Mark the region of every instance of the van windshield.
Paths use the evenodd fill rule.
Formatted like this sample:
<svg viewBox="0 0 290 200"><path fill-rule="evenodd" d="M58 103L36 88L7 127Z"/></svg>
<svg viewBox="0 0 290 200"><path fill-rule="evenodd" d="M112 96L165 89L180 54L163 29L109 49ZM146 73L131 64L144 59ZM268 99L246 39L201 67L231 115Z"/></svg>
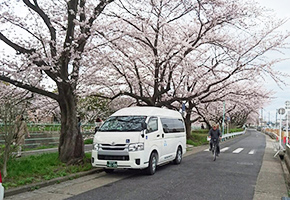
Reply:
<svg viewBox="0 0 290 200"><path fill-rule="evenodd" d="M117 132L140 131L142 130L142 123L145 123L146 117L147 116L112 116L105 121L98 131L109 132L113 132L111 131Z"/></svg>

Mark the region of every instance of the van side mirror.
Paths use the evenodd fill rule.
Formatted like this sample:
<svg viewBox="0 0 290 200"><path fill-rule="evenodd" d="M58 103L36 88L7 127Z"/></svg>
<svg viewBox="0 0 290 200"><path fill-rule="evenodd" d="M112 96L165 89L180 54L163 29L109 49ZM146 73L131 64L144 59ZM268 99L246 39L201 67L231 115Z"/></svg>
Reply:
<svg viewBox="0 0 290 200"><path fill-rule="evenodd" d="M99 127L95 127L95 134L99 129Z"/></svg>
<svg viewBox="0 0 290 200"><path fill-rule="evenodd" d="M146 130L147 128L147 124L144 122L141 123L142 130Z"/></svg>
<svg viewBox="0 0 290 200"><path fill-rule="evenodd" d="M147 129L147 124L144 122L142 122L141 125L142 130L141 137L144 138L146 129Z"/></svg>

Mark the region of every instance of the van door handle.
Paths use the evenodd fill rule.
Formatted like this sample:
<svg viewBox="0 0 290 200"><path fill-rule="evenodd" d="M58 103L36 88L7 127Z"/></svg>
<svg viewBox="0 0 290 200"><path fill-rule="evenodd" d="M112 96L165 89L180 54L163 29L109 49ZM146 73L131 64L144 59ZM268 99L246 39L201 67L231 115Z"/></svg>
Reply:
<svg viewBox="0 0 290 200"><path fill-rule="evenodd" d="M160 135L157 135L157 137L160 137Z"/></svg>
<svg viewBox="0 0 290 200"><path fill-rule="evenodd" d="M164 134L162 134L162 138L164 138Z"/></svg>

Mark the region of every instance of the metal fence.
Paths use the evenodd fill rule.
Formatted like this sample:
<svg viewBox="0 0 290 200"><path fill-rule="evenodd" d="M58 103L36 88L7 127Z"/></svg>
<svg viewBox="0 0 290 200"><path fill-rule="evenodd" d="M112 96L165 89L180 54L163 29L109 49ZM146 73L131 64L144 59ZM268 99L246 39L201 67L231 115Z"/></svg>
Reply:
<svg viewBox="0 0 290 200"><path fill-rule="evenodd" d="M234 136L245 134L246 130L245 130L241 132L228 133L223 135L222 138L223 139L225 140L229 138L236 137ZM207 140L210 141L210 139L211 138L207 137Z"/></svg>
<svg viewBox="0 0 290 200"><path fill-rule="evenodd" d="M57 146L59 143L59 138L60 134L61 124L56 123L52 124L34 123L28 123L27 125L29 133L30 133L30 138L26 137L25 140L25 147L30 148L35 148L41 146ZM81 135L82 133L84 139L92 138L94 134L95 125L93 124L83 124L81 128ZM5 139L3 133L4 124L0 124L0 144L4 144L5 143Z"/></svg>

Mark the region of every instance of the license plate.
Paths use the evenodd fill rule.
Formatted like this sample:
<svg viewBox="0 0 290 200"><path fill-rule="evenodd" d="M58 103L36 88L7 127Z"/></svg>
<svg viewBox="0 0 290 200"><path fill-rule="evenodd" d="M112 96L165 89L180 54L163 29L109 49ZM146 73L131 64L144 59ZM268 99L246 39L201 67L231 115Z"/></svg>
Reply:
<svg viewBox="0 0 290 200"><path fill-rule="evenodd" d="M107 167L112 168L117 168L117 162L115 161L107 161Z"/></svg>

